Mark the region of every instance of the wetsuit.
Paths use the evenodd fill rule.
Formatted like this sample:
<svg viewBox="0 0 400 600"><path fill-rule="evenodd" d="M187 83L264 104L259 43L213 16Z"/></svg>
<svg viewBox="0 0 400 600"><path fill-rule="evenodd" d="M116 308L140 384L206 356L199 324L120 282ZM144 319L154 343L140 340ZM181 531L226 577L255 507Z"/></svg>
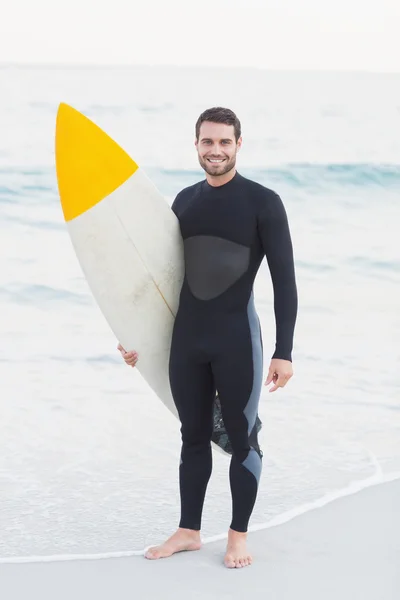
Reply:
<svg viewBox="0 0 400 600"><path fill-rule="evenodd" d="M285 209L279 196L271 190L236 173L228 183L215 188L205 180L182 190L173 202L172 208L179 220L184 245L185 273L172 338L169 371L171 389L181 422L182 446L180 466L181 519L179 527L199 530L205 494L212 468L211 438L213 430L213 404L218 390L224 423L233 449L229 473L232 497L232 529L245 533L255 503L262 466L262 457L257 438L256 418L263 377L263 350L260 323L254 306L253 283L263 257L267 258L273 284L276 327L276 343L273 357L290 360L297 312L297 294L291 238Z"/></svg>

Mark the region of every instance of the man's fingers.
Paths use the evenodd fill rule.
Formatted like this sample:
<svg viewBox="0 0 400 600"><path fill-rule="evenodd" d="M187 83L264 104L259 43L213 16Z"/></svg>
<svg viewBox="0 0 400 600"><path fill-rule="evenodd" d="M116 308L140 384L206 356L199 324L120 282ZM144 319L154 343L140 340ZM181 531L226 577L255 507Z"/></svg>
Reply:
<svg viewBox="0 0 400 600"><path fill-rule="evenodd" d="M273 392L280 388L280 387L284 387L285 384L284 383L282 384L279 378L273 387L269 389L269 392Z"/></svg>
<svg viewBox="0 0 400 600"><path fill-rule="evenodd" d="M271 369L270 367L267 377L267 381L266 379L265 385L269 385L272 382L274 374L274 369Z"/></svg>
<svg viewBox="0 0 400 600"><path fill-rule="evenodd" d="M282 388L286 385L287 381L287 379L279 375L275 383L275 385L268 391L271 392L278 390L276 389Z"/></svg>
<svg viewBox="0 0 400 600"><path fill-rule="evenodd" d="M279 376L274 369L270 369L269 373L268 374L267 379L265 383L265 385L268 385L273 382L277 383L276 382Z"/></svg>
<svg viewBox="0 0 400 600"><path fill-rule="evenodd" d="M270 389L269 388L269 392L273 392L277 390L277 389L281 387L283 388L286 384L290 378L290 375L279 375L278 373L278 376L274 386Z"/></svg>
<svg viewBox="0 0 400 600"><path fill-rule="evenodd" d="M124 356L124 360L130 364L134 362L137 362L138 356L131 353L129 354Z"/></svg>
<svg viewBox="0 0 400 600"><path fill-rule="evenodd" d="M121 344L118 344L117 348L120 352L124 360L128 366L134 367L138 360L138 355L136 351L131 351L127 352L122 346Z"/></svg>

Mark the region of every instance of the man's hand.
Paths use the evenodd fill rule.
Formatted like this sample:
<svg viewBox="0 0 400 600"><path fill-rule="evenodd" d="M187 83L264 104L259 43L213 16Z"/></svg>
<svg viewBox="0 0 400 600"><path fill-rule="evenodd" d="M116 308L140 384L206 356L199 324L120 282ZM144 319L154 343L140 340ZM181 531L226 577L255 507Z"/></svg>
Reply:
<svg viewBox="0 0 400 600"><path fill-rule="evenodd" d="M135 351L131 351L127 352L122 346L120 343L117 348L120 352L125 361L125 363L133 368L134 368L138 360L138 353Z"/></svg>
<svg viewBox="0 0 400 600"><path fill-rule="evenodd" d="M269 392L275 392L279 387L284 387L289 380L293 375L293 370L291 361L286 360L282 359L272 359L270 365L268 375L266 380L265 385L269 385L271 382L275 383L273 387L269 389Z"/></svg>

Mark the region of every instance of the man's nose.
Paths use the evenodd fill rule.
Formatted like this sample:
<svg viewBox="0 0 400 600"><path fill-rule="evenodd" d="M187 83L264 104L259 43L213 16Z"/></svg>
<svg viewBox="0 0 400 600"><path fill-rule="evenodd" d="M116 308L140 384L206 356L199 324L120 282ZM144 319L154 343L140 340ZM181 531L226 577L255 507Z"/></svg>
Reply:
<svg viewBox="0 0 400 600"><path fill-rule="evenodd" d="M220 146L218 142L215 142L213 145L212 150L212 154L216 156L219 156L221 152L221 150Z"/></svg>

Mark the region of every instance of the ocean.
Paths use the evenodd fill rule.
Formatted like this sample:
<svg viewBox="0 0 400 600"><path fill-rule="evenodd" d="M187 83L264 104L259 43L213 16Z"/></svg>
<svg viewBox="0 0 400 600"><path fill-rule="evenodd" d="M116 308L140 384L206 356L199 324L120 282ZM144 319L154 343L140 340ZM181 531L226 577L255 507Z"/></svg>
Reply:
<svg viewBox="0 0 400 600"><path fill-rule="evenodd" d="M363 73L277 72L250 69L51 67L0 67L0 561L128 553L160 541L175 530L179 517L178 472L180 445L179 423L157 399L137 370L126 367L116 349L117 343L88 289L66 230L58 197L54 161L55 118L59 102L69 102L108 132L141 165L170 203L180 189L203 178L194 147L194 125L201 111L215 105L229 106L242 121L243 141L237 164L239 172L279 192L288 213L295 254L299 304L293 355L294 376L285 388L270 395L264 386L259 413L264 425L259 438L264 454L263 472L251 526L263 527L324 498L400 474L400 199L400 75ZM203 516L203 536L210 539L229 528L231 507L227 458L216 453ZM262 324L266 375L275 340L272 288L268 268L264 260L255 283L256 306Z"/></svg>

